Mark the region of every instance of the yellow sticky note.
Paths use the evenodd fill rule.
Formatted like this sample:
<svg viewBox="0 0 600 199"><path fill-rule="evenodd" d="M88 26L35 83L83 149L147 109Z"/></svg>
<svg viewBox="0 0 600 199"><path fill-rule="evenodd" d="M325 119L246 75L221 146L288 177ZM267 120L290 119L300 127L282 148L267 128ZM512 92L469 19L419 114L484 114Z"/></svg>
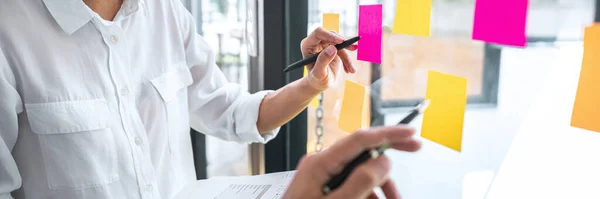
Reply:
<svg viewBox="0 0 600 199"><path fill-rule="evenodd" d="M365 94L365 98L363 106L362 117L362 122L361 124L362 128L366 128L370 126L371 121L370 106L368 98L370 96L368 90L367 91Z"/></svg>
<svg viewBox="0 0 600 199"><path fill-rule="evenodd" d="M396 13L394 22L393 33L396 34L406 34L418 36L430 36L430 20L432 4L432 0L397 0L396 9Z"/></svg>
<svg viewBox="0 0 600 199"><path fill-rule="evenodd" d="M345 86L344 95L342 101L342 106L340 112L340 116L338 125L340 129L346 132L351 133L359 129L368 127L364 120L364 116L366 96L366 90L365 86L355 82L346 79Z"/></svg>
<svg viewBox="0 0 600 199"><path fill-rule="evenodd" d="M338 33L340 33L339 26L339 14L333 13L327 13L323 14L323 28L327 30L334 31Z"/></svg>
<svg viewBox="0 0 600 199"><path fill-rule="evenodd" d="M318 108L319 103L318 101L318 97L316 97L312 99L310 103L310 106L312 106L316 108ZM306 66L305 65L304 70L303 76L306 77L308 74L308 70Z"/></svg>
<svg viewBox="0 0 600 199"><path fill-rule="evenodd" d="M461 150L462 136L464 116L467 100L467 80L464 78L437 72L429 71L428 76L426 94L426 99L430 99L430 106L425 110L422 126L422 131L421 136L432 141L460 152Z"/></svg>
<svg viewBox="0 0 600 199"><path fill-rule="evenodd" d="M571 126L593 131L600 132L600 63L600 24L598 24L586 28L584 38L584 52L580 77L572 114Z"/></svg>

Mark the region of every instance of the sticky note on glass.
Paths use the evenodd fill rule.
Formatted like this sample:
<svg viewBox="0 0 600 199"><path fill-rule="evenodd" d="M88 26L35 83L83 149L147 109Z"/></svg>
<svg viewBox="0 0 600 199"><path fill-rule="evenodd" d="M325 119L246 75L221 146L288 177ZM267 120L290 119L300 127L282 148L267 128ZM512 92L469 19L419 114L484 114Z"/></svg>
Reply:
<svg viewBox="0 0 600 199"><path fill-rule="evenodd" d="M313 107L318 108L319 103L318 101L318 97L316 97L312 99L309 105ZM306 77L308 74L308 70L306 66L305 65L304 70L303 76Z"/></svg>
<svg viewBox="0 0 600 199"><path fill-rule="evenodd" d="M584 52L580 77L575 100L571 121L571 126L597 132L600 132L600 52L600 24L598 24L586 28L584 38Z"/></svg>
<svg viewBox="0 0 600 199"><path fill-rule="evenodd" d="M323 28L327 30L334 31L338 33L340 33L339 27L340 25L339 18L339 14L333 13L327 13L323 14Z"/></svg>
<svg viewBox="0 0 600 199"><path fill-rule="evenodd" d="M370 104L369 97L369 92L367 88L365 95L365 98L363 106L362 115L361 122L362 120L361 127L362 128L367 128L370 126L371 122Z"/></svg>
<svg viewBox="0 0 600 199"><path fill-rule="evenodd" d="M395 18L392 33L397 34L405 34L419 36L430 36L430 22L431 16L432 0L397 0Z"/></svg>
<svg viewBox="0 0 600 199"><path fill-rule="evenodd" d="M346 132L351 133L359 129L368 127L364 119L364 115L366 100L366 90L365 86L355 82L346 79L345 86L344 95L342 101L342 106L340 112L340 116L338 125L340 129Z"/></svg>
<svg viewBox="0 0 600 199"><path fill-rule="evenodd" d="M361 38L357 45L359 45L357 59L363 61L371 62L381 64L382 56L382 7L381 3L376 5L363 5L359 7L359 21L358 34Z"/></svg>
<svg viewBox="0 0 600 199"><path fill-rule="evenodd" d="M461 152L462 135L464 116L467 100L467 80L464 78L437 72L429 71L428 76L426 94L426 99L430 99L430 105L425 111L422 126L422 137L452 149Z"/></svg>
<svg viewBox="0 0 600 199"><path fill-rule="evenodd" d="M479 40L491 43L523 47L526 45L526 25L528 4L528 0L476 0L472 38L475 40Z"/></svg>

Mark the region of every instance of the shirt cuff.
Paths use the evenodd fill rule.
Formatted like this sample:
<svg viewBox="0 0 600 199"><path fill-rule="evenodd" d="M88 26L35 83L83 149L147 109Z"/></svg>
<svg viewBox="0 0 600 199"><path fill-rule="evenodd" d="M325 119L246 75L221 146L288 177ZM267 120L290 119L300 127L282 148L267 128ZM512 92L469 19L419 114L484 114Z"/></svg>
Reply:
<svg viewBox="0 0 600 199"><path fill-rule="evenodd" d="M269 132L262 135L258 132L257 124L259 113L260 106L265 96L269 93L274 91L261 91L251 95L248 99L243 102L239 104L234 114L236 124L235 125L235 131L241 142L245 142L250 143L255 142L262 143L266 143L276 137L276 136L280 129L280 126Z"/></svg>

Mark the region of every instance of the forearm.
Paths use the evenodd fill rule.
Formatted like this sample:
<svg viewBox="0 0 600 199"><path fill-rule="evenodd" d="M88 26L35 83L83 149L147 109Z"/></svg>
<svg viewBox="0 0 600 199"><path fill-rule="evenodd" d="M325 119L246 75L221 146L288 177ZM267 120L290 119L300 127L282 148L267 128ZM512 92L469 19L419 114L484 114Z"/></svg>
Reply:
<svg viewBox="0 0 600 199"><path fill-rule="evenodd" d="M344 66L344 71L352 74L355 70L347 53L345 50L339 50L332 44L340 44L344 42L343 38L333 33L322 28L318 28L301 42L301 46L304 57L310 56L317 53L321 52L315 62L306 66L310 70L307 76L265 96L260 105L257 124L257 128L260 134L266 133L286 123L302 111L310 102L313 98L326 89L336 78L340 70L341 66ZM350 50L356 50L357 46L352 46Z"/></svg>
<svg viewBox="0 0 600 199"><path fill-rule="evenodd" d="M268 94L263 100L259 109L259 115L257 123L257 128L261 134L266 133L286 123L298 114L305 108L307 107L311 100L322 91L311 85L307 77L304 77L285 86L274 92Z"/></svg>

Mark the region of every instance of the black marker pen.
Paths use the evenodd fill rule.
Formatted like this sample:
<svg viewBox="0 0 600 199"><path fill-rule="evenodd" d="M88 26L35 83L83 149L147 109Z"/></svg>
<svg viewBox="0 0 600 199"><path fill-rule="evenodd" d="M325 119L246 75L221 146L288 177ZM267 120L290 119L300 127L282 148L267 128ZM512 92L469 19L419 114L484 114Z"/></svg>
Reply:
<svg viewBox="0 0 600 199"><path fill-rule="evenodd" d="M321 52L320 52L301 60L290 65L284 69L284 72L289 72L295 69L304 67L305 65L310 64L316 62L317 59ZM339 50L343 49L350 46L360 40L359 36L355 37L347 40L340 44L335 45L338 51Z"/></svg>

